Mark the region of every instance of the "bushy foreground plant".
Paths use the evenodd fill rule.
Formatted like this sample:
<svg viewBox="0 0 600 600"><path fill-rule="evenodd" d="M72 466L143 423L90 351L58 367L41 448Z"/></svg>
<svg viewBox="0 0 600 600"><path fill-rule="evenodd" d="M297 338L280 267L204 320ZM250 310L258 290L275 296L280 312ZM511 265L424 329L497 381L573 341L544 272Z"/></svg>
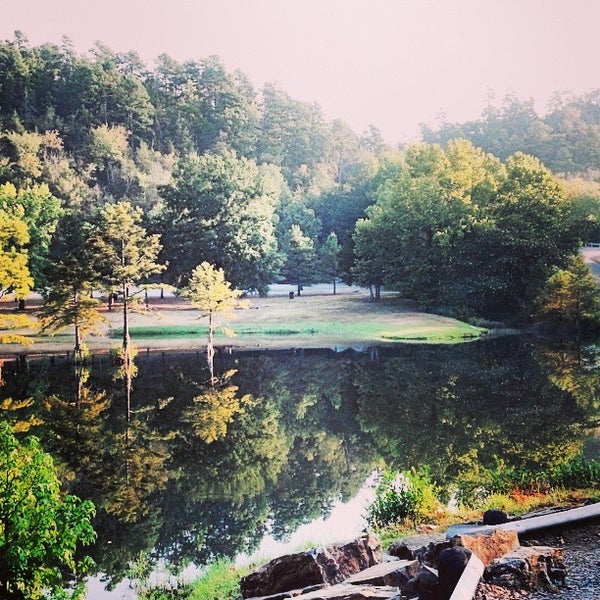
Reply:
<svg viewBox="0 0 600 600"><path fill-rule="evenodd" d="M72 578L85 574L94 564L88 557L80 560L76 557L79 545L91 543L96 535L90 522L95 509L91 501L82 501L74 496L61 496L60 483L56 475L52 458L42 450L37 439L32 436L21 444L15 437L9 424L0 421L0 597L14 600L24 599L33 600L44 597L61 598L82 598L84 584L80 581L67 593L63 588L73 584Z"/></svg>
<svg viewBox="0 0 600 600"><path fill-rule="evenodd" d="M403 472L385 471L375 493L375 501L368 507L366 518L370 526L378 528L410 522L417 522L436 512L439 506L438 495L439 491L437 487L432 481L428 469L422 468Z"/></svg>

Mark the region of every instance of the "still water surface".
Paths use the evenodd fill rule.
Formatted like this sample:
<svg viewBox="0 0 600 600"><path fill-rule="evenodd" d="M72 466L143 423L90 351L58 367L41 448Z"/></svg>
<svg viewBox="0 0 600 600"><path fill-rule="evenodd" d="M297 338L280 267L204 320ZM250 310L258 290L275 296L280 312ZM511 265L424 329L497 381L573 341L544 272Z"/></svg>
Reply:
<svg viewBox="0 0 600 600"><path fill-rule="evenodd" d="M363 527L364 501L365 483L376 468L405 469L428 465L434 478L449 494L451 489L472 496L495 468L542 469L568 459L582 451L597 458L596 433L600 379L595 348L542 348L526 338L509 337L454 346L406 346L360 352L308 351L252 352L219 356L216 364L224 382L212 390L206 383L208 377L202 353L142 353L136 358L137 374L133 383L129 419L123 380L117 378L110 356L96 356L87 370L77 373L65 358L8 361L4 365L1 399L5 401L2 417L39 436L45 448L54 454L69 492L95 502L97 541L91 552L102 574L103 586L113 589L135 576L144 578L159 563L172 572L206 564L215 558L270 552L264 543L287 542L307 523L316 522L316 528L300 543L319 542L318 531L344 536ZM337 532L333 523L350 524L350 530ZM25 407L15 401L32 399Z"/></svg>

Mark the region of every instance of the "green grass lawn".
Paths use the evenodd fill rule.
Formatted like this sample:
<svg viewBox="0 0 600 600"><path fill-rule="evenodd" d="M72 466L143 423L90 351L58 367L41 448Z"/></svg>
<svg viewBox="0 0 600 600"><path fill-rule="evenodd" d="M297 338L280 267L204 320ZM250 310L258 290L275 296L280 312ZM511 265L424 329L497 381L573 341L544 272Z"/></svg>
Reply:
<svg viewBox="0 0 600 600"><path fill-rule="evenodd" d="M218 327L215 332L216 338L227 338L226 328L230 330L238 337L288 337L292 339L300 337L316 338L320 336L338 338L341 342L345 339L359 339L364 341L451 343L476 339L485 334L485 330L457 321L446 321L404 324L395 329L390 329L389 323L383 324L376 321L362 321L349 323L314 322L310 323L283 323L279 325L271 323L244 325L231 324L224 328ZM207 326L185 326L153 325L131 327L130 332L133 339L205 337L207 333ZM121 329L113 329L110 336L116 338L122 335Z"/></svg>

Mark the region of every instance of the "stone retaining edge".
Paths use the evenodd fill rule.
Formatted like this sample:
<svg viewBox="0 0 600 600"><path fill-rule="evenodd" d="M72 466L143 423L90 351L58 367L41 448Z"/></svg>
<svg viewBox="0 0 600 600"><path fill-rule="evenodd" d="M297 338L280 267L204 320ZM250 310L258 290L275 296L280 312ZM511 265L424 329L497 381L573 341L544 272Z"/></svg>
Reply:
<svg viewBox="0 0 600 600"><path fill-rule="evenodd" d="M497 525L483 525L479 526L467 525L457 525L449 527L446 535L446 539L450 539L456 535L463 534L470 534L491 532L498 529L511 531L515 531L519 534L526 533L593 518L600 517L600 503L595 503L590 505L561 511L536 517L526 518Z"/></svg>
<svg viewBox="0 0 600 600"><path fill-rule="evenodd" d="M527 518L499 525L497 528L507 530L515 530L518 534L536 531L592 518L596 517L600 517L600 503L595 503L589 505L536 517Z"/></svg>

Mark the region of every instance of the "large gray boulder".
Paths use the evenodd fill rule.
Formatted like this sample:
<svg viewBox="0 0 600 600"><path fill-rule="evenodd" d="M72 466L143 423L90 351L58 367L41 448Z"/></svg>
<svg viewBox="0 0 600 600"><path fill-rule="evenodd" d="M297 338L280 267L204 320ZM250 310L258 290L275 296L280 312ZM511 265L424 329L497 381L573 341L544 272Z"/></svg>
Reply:
<svg viewBox="0 0 600 600"><path fill-rule="evenodd" d="M330 585L340 583L352 575L381 562L381 547L378 539L372 535L366 535L349 542L316 549L310 551L282 556L273 560L242 579L240 585L243 598L263 597L322 584Z"/></svg>

